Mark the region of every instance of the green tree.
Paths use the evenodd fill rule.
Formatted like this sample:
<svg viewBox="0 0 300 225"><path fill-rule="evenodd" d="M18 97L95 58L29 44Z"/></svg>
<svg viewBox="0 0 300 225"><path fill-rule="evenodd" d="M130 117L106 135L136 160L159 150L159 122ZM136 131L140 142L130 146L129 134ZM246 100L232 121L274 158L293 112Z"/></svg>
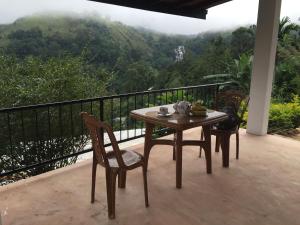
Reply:
<svg viewBox="0 0 300 225"><path fill-rule="evenodd" d="M234 58L238 58L241 54L253 54L254 44L255 40L256 26L254 25L249 26L251 27L241 27L232 32L231 41L231 48L232 54Z"/></svg>
<svg viewBox="0 0 300 225"><path fill-rule="evenodd" d="M284 17L280 20L278 34L278 38L279 44L284 44L285 41L288 36L293 32L298 30L299 32L299 25L295 23L291 23L290 18L288 17Z"/></svg>
<svg viewBox="0 0 300 225"><path fill-rule="evenodd" d="M235 59L234 62L235 62L234 66L233 71L234 80L238 82L239 86L246 92L244 93L249 93L250 88L251 74L252 65L253 57L254 56L250 55L244 53L239 56L239 59Z"/></svg>
<svg viewBox="0 0 300 225"><path fill-rule="evenodd" d="M157 71L147 63L143 61L139 61L128 65L126 71L122 74L120 73L115 76L115 82L116 82L115 86L118 86L118 92L123 93L127 93L146 90L154 86L154 82L157 76Z"/></svg>
<svg viewBox="0 0 300 225"><path fill-rule="evenodd" d="M300 85L299 79L300 63L300 35L299 37L300 28L298 24L292 23L288 17L283 17L279 25L278 39L278 43L276 55L276 60L275 79L273 89L273 94L274 98L278 101L284 102L288 102L292 100L293 94L298 94Z"/></svg>
<svg viewBox="0 0 300 225"><path fill-rule="evenodd" d="M0 108L6 107L62 101L99 96L106 93L106 86L112 75L104 69L85 64L81 58L66 57L62 58L51 58L46 61L33 57L28 57L23 60L19 60L15 57L0 55Z"/></svg>

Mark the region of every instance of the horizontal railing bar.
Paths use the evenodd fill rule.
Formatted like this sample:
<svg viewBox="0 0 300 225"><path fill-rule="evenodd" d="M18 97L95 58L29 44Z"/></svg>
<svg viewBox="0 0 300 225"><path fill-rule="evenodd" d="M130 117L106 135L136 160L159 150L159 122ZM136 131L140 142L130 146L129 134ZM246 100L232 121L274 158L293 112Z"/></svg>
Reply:
<svg viewBox="0 0 300 225"><path fill-rule="evenodd" d="M32 105L25 106L21 106L8 108L4 108L0 109L0 113L10 112L14 111L23 110L35 109L40 108L55 106L60 106L79 103L84 103L94 101L105 100L117 98L135 96L133 95L151 94L164 92L181 90L185 90L189 89L194 88L208 87L225 85L233 83L231 80L230 82L226 82L209 84L190 86L175 88L164 89L147 91L140 92L136 92L123 94L107 96L103 96L94 98L90 98L75 100L66 101L49 103Z"/></svg>

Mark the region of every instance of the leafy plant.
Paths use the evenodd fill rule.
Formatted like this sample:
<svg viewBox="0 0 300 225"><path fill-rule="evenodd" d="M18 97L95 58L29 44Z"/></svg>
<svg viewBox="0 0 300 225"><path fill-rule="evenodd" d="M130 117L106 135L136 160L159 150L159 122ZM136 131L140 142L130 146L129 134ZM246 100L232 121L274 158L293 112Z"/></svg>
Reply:
<svg viewBox="0 0 300 225"><path fill-rule="evenodd" d="M272 104L270 109L269 128L269 132L273 133L274 132L278 132L296 128L300 126L300 108L299 97L295 95L291 103L274 103Z"/></svg>
<svg viewBox="0 0 300 225"><path fill-rule="evenodd" d="M268 134L269 133L283 133L289 130L297 128L300 126L300 100L299 96L295 95L294 94L292 102L286 103L271 103L269 114ZM246 112L243 117L245 121L247 121L248 113L249 112Z"/></svg>

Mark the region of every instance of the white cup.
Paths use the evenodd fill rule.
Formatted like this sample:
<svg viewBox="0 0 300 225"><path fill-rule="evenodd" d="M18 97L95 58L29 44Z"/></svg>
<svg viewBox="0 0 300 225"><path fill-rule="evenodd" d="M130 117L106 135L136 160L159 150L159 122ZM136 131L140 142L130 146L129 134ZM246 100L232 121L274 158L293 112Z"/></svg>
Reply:
<svg viewBox="0 0 300 225"><path fill-rule="evenodd" d="M163 106L159 108L159 113L163 115L169 114L168 113L168 107L165 107Z"/></svg>

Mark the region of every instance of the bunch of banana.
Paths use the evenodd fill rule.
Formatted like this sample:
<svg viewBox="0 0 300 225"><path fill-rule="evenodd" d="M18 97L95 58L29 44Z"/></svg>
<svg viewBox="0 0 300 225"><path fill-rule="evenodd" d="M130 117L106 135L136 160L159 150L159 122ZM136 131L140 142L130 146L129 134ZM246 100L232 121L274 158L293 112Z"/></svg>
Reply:
<svg viewBox="0 0 300 225"><path fill-rule="evenodd" d="M199 100L197 101L192 103L191 113L196 116L206 116L207 114L207 108L203 105L203 101Z"/></svg>

